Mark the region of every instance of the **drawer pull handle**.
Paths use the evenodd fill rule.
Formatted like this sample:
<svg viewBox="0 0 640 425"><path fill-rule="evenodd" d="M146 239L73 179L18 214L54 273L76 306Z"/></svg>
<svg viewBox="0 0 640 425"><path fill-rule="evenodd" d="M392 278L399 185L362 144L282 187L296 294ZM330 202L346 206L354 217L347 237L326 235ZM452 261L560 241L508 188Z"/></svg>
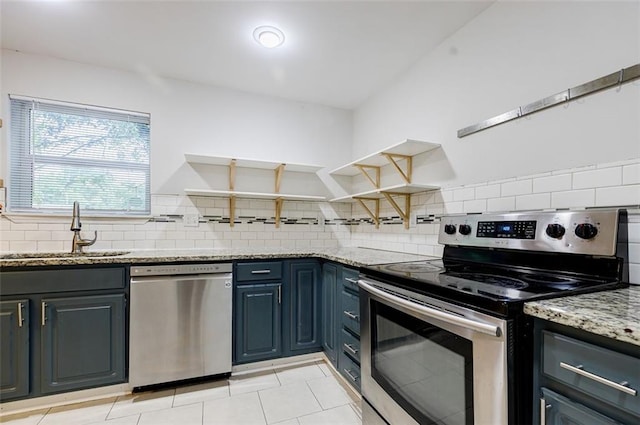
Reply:
<svg viewBox="0 0 640 425"><path fill-rule="evenodd" d="M353 347L352 345L345 343L344 342L343 346L345 349L354 355L356 355L358 354L358 350Z"/></svg>
<svg viewBox="0 0 640 425"><path fill-rule="evenodd" d="M345 369L343 369L344 373L354 382L357 382L357 376L354 376L351 372L351 370Z"/></svg>
<svg viewBox="0 0 640 425"><path fill-rule="evenodd" d="M595 381L630 395L633 396L637 396L637 391L632 388L628 387L628 382L617 383L610 380L602 377L598 375L585 371L583 365L573 366L563 362L560 362L560 367L561 367L577 374Z"/></svg>
<svg viewBox="0 0 640 425"><path fill-rule="evenodd" d="M271 270L267 269L263 270L253 270L252 269L251 274L267 274L271 273Z"/></svg>
<svg viewBox="0 0 640 425"><path fill-rule="evenodd" d="M346 281L356 285L358 284L358 280L353 278L345 278Z"/></svg>
<svg viewBox="0 0 640 425"><path fill-rule="evenodd" d="M359 320L359 316L349 311L344 311L343 313L348 317L351 319L355 320Z"/></svg>

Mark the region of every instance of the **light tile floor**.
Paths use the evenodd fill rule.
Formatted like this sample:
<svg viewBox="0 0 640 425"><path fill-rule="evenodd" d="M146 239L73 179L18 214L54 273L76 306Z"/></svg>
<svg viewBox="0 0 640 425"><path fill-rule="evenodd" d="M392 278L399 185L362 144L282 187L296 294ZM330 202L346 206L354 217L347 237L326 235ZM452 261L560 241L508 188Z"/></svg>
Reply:
<svg viewBox="0 0 640 425"><path fill-rule="evenodd" d="M15 425L264 425L268 424L289 425L361 425L359 401L355 395L344 387L323 361L293 366L258 372L246 372L235 374L228 379L164 390L146 392L57 407L1 417L0 422Z"/></svg>

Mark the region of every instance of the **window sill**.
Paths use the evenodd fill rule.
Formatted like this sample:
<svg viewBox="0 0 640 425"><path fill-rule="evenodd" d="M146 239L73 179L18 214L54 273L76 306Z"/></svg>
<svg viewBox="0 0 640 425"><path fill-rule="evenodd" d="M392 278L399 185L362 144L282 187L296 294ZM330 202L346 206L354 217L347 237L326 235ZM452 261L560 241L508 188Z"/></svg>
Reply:
<svg viewBox="0 0 640 425"><path fill-rule="evenodd" d="M67 214L53 214L45 213L41 214L15 213L5 212L0 215L13 223L21 224L24 223L49 223L53 224L62 223L70 223L72 218L71 213ZM81 214L81 221L89 223L93 222L98 223L103 223L114 222L121 223L144 224L154 217L150 215L138 216L127 216L111 215L99 216L88 214Z"/></svg>

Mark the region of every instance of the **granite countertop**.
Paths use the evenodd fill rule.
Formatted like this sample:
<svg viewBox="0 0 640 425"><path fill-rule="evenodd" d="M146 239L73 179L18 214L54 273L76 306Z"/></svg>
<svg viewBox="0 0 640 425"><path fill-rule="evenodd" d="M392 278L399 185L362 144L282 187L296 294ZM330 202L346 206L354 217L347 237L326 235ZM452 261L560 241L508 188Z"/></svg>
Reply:
<svg viewBox="0 0 640 425"><path fill-rule="evenodd" d="M603 336L640 346L640 286L631 285L630 287L616 290L600 292L525 303L524 312L529 315Z"/></svg>
<svg viewBox="0 0 640 425"><path fill-rule="evenodd" d="M133 250L122 255L104 255L110 253L97 251L77 255L59 256L65 253L57 253L53 256L49 253L31 253L28 258L20 258L0 259L0 268L43 266L74 265L105 264L144 264L174 262L224 261L235 260L293 258L316 257L338 262L355 267L387 263L417 261L436 258L427 256L364 248L308 248L304 249L292 248L236 248L238 249L178 250Z"/></svg>

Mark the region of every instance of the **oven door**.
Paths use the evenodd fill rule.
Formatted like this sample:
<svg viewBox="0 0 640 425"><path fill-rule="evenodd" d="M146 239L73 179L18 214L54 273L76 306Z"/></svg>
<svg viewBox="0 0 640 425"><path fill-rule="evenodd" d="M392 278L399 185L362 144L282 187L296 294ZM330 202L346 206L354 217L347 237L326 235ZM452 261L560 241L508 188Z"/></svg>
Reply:
<svg viewBox="0 0 640 425"><path fill-rule="evenodd" d="M384 283L368 279L360 279L359 284L361 290L361 376L362 392L366 401L390 424L457 424L461 425L508 424L508 393L506 321Z"/></svg>

